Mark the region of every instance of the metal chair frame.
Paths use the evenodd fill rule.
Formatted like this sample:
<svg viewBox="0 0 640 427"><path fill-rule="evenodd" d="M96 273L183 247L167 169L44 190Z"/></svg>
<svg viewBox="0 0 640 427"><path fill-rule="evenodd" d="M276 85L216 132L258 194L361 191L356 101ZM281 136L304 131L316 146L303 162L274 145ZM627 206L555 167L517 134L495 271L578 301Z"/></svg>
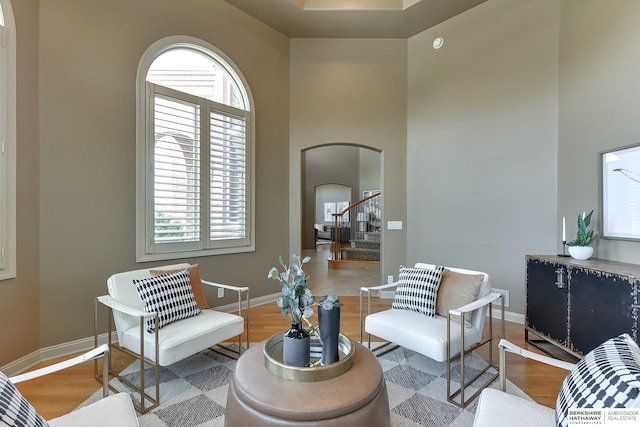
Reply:
<svg viewBox="0 0 640 427"><path fill-rule="evenodd" d="M492 306L499 298L501 302L501 338L505 337L504 300L503 294L496 292L491 292L484 297L456 309L449 310L447 320L447 401L459 407L464 408L474 399L478 396L480 392L498 378L502 370L493 363L493 313ZM480 309L488 304L489 328L489 335L467 349L465 345L464 323L463 316L472 314L475 310ZM469 380L465 382L465 356L486 344L489 344L489 356L488 365L477 373ZM398 283L391 283L372 287L362 287L360 291L360 343L363 343L364 333L364 321L366 315L371 314L371 291L378 291L395 287ZM451 357L451 328L452 316L460 317L461 352ZM465 389L472 385L491 367L497 371L469 397L465 400ZM453 362L460 360L460 386L452 391L451 367ZM386 342L374 350L378 357L395 349L399 346L391 342ZM364 313L364 293L367 293L367 313ZM371 334L368 334L367 345L371 350Z"/></svg>
<svg viewBox="0 0 640 427"><path fill-rule="evenodd" d="M133 401L135 409L144 414L160 405L159 392L159 378L160 372L158 340L158 327L154 333L154 360L145 356L144 345L145 323L147 318L154 317L157 325L159 321L158 314L139 311L117 301L108 295L96 297L94 311L94 345L98 346L98 337L99 309L101 305L107 307L108 311L107 337L109 349L117 349L137 359L140 364L140 384L136 385L112 369L111 353L109 352L107 364L107 371L110 376L116 378L129 387L140 397L140 403ZM113 310L139 318L140 338L140 354L121 346L112 340L114 319ZM243 308L242 294L246 292L246 315L245 319L246 325L246 348L249 348L250 338L249 326L250 320L250 309L249 288L220 284L202 280L203 284L224 288L238 292L238 313L242 318ZM242 336L244 332L238 336L238 351L220 343L209 348L228 357L238 358L243 353ZM145 392L145 368L148 364L154 368L155 382L155 391L153 396ZM94 364L94 376L99 380L97 364ZM115 387L108 383L108 389L118 392ZM221 352L218 348L221 348L227 352Z"/></svg>

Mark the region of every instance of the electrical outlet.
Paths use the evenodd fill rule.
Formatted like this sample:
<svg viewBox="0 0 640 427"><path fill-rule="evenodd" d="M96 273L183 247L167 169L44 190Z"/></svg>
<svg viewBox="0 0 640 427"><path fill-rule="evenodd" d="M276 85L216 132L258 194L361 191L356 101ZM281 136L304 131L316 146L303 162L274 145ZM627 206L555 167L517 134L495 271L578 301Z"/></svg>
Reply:
<svg viewBox="0 0 640 427"><path fill-rule="evenodd" d="M387 222L387 229L392 230L392 229L397 230L402 230L403 226L403 222L401 221L391 221L391 220Z"/></svg>
<svg viewBox="0 0 640 427"><path fill-rule="evenodd" d="M223 298L224 296L224 288L218 288L218 298Z"/></svg>
<svg viewBox="0 0 640 427"><path fill-rule="evenodd" d="M394 279L393 275L388 275L387 280L387 282L388 284L393 283Z"/></svg>
<svg viewBox="0 0 640 427"><path fill-rule="evenodd" d="M504 302L504 306L507 307L509 307L509 290L500 289L496 288L491 288L491 292L495 292L500 293L503 295ZM501 304L497 301L496 304L497 305Z"/></svg>

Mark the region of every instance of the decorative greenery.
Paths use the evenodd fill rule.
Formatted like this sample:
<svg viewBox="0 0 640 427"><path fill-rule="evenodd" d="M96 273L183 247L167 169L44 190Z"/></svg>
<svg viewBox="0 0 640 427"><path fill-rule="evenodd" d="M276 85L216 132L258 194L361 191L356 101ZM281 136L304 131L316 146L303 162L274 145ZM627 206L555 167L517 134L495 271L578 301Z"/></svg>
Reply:
<svg viewBox="0 0 640 427"><path fill-rule="evenodd" d="M339 301L338 296L337 294L333 293L328 295L321 300L319 304L324 310L331 310L335 307L342 307L343 303Z"/></svg>
<svg viewBox="0 0 640 427"><path fill-rule="evenodd" d="M281 312L283 316L289 315L293 323L301 323L304 318L312 334L317 329L307 319L314 315L313 305L316 303L315 298L307 286L307 278L303 270L303 265L311 260L309 256L301 260L297 254L292 254L293 263L289 266L285 265L281 255L279 258L279 263L284 271L279 272L276 267L272 267L268 273L268 277L279 282L282 287L282 294L277 301L277 305L281 308ZM323 297L319 304L324 310L329 310L344 305L340 302L337 294L333 293Z"/></svg>
<svg viewBox="0 0 640 427"><path fill-rule="evenodd" d="M575 239L566 244L569 246L589 246L597 238L599 234L593 230L587 230L590 224L593 211L593 209L588 215L578 214L578 221L577 219L578 227L577 234Z"/></svg>
<svg viewBox="0 0 640 427"><path fill-rule="evenodd" d="M307 278L303 270L303 265L308 262L311 258L306 256L302 261L297 254L292 254L293 263L288 267L283 261L282 256L279 257L279 262L283 269L280 273L276 267L272 267L269 272L268 277L279 282L282 287L282 296L278 298L277 303L281 310L283 316L289 315L293 323L301 323L303 317L308 318L314 314L312 306L316 300L307 286Z"/></svg>

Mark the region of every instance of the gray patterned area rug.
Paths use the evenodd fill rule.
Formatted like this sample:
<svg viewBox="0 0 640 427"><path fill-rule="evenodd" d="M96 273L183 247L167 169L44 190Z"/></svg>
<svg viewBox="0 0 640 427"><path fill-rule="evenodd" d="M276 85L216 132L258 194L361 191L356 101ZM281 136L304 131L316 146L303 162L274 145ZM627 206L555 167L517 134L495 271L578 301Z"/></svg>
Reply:
<svg viewBox="0 0 640 427"><path fill-rule="evenodd" d="M229 357L207 350L170 366L161 368L160 400L162 405L139 417L140 427L223 427L228 385L231 379L236 361ZM464 409L448 403L446 399L446 363L440 363L401 347L378 357L383 369L388 391L392 427L426 426L431 427L466 427L472 425L477 403L477 399ZM472 374L487 364L480 356L473 354L465 359L466 371ZM138 364L134 363L122 372L125 377L135 383L139 382L140 373ZM524 392L508 381L507 393L529 398ZM153 369L145 369L145 384L154 384ZM100 389L80 406L83 406L100 398L102 393ZM115 379L111 382L118 390L127 391L126 387ZM492 369L479 378L478 384L484 382L483 376L489 376ZM490 387L498 388L497 380ZM148 390L153 395L154 386ZM459 381L459 368L457 378L452 379Z"/></svg>

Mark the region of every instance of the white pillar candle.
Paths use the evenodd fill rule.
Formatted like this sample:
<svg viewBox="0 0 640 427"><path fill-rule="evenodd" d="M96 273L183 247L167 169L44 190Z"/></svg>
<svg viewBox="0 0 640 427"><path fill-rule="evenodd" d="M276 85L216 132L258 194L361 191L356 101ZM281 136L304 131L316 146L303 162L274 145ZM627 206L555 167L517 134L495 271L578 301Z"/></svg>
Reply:
<svg viewBox="0 0 640 427"><path fill-rule="evenodd" d="M566 240L566 226L565 217L563 217L562 222L562 241L565 242Z"/></svg>

